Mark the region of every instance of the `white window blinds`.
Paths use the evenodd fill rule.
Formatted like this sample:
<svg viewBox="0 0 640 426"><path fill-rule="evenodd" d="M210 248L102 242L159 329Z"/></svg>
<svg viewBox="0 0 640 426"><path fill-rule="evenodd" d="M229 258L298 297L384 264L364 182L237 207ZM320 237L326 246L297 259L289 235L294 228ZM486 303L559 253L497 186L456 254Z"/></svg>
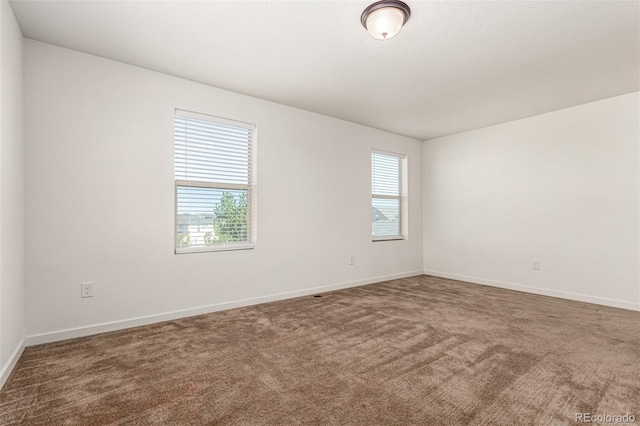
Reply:
<svg viewBox="0 0 640 426"><path fill-rule="evenodd" d="M405 155L389 153L373 150L371 158L372 182L372 237L373 241L404 238L406 222L403 218L406 208L405 186Z"/></svg>
<svg viewBox="0 0 640 426"><path fill-rule="evenodd" d="M253 248L254 206L253 158L252 154L255 126L248 124L200 114L176 110L174 121L176 213L175 228L175 253L220 250Z"/></svg>

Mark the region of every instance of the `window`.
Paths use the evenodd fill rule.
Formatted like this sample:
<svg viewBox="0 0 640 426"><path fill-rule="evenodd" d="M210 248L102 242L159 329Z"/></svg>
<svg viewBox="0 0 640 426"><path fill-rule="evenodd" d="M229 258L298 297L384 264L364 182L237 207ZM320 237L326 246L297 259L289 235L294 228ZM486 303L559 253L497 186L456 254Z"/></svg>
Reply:
<svg viewBox="0 0 640 426"><path fill-rule="evenodd" d="M372 237L373 241L404 239L406 235L406 221L405 217L407 200L406 193L406 159L404 155L373 150L371 158L372 184Z"/></svg>
<svg viewBox="0 0 640 426"><path fill-rule="evenodd" d="M253 146L255 126L248 124L200 114L176 110L174 119L175 197L175 253L182 253L253 248L254 230L255 191L253 173Z"/></svg>

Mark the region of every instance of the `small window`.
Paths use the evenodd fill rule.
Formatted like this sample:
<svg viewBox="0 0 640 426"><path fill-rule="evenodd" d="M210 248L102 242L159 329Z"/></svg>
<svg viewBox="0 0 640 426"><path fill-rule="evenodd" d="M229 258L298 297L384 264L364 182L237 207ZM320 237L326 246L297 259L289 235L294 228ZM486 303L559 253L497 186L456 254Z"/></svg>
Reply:
<svg viewBox="0 0 640 426"><path fill-rule="evenodd" d="M253 176L253 146L255 129L253 125L206 115L177 110L174 117L175 167L175 253L182 253L253 248L254 238L255 183Z"/></svg>
<svg viewBox="0 0 640 426"><path fill-rule="evenodd" d="M373 150L371 158L372 182L372 237L373 241L405 239L406 235L406 221L405 217L407 204L406 189L406 159L405 155Z"/></svg>

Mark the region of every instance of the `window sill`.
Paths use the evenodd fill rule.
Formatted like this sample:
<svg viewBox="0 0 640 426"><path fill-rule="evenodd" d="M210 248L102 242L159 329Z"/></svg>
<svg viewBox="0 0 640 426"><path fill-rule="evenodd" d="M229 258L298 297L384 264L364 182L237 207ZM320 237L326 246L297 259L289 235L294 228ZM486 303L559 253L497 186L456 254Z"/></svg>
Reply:
<svg viewBox="0 0 640 426"><path fill-rule="evenodd" d="M372 242L391 241L395 241L404 240L407 238L404 236L390 236L388 237L374 237L372 238Z"/></svg>
<svg viewBox="0 0 640 426"><path fill-rule="evenodd" d="M212 252L228 251L245 250L249 250L254 249L254 243L247 243L245 244L234 244L230 245L210 246L205 247L183 248L175 248L174 252L176 255L183 254L201 253Z"/></svg>

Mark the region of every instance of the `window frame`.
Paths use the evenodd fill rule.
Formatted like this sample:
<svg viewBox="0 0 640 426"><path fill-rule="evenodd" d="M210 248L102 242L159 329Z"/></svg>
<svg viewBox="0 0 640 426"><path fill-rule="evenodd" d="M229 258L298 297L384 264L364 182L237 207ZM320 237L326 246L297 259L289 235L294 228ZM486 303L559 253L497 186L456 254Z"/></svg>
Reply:
<svg viewBox="0 0 640 426"><path fill-rule="evenodd" d="M407 226L408 219L406 214L408 211L407 206L408 202L407 187L407 156L404 154L377 149L372 149L370 154L371 176L371 205L373 208L373 200L377 199L398 200L398 235L378 236L373 236L373 216L371 219L371 234L372 242L393 241L406 240L408 235ZM398 195L378 194L374 193L373 182L373 158L374 154L382 155L390 157L394 157L398 159Z"/></svg>
<svg viewBox="0 0 640 426"><path fill-rule="evenodd" d="M251 250L255 248L255 198L255 159L256 125L254 124L175 108L174 112L173 137L174 150L174 255L183 254L226 251ZM245 128L251 131L251 135L249 139L248 172L247 184L212 182L193 180L176 179L175 174L175 121L175 117L191 118L210 122L221 125ZM180 247L178 233L178 187L229 190L241 190L247 192L247 242L218 244L196 247Z"/></svg>

